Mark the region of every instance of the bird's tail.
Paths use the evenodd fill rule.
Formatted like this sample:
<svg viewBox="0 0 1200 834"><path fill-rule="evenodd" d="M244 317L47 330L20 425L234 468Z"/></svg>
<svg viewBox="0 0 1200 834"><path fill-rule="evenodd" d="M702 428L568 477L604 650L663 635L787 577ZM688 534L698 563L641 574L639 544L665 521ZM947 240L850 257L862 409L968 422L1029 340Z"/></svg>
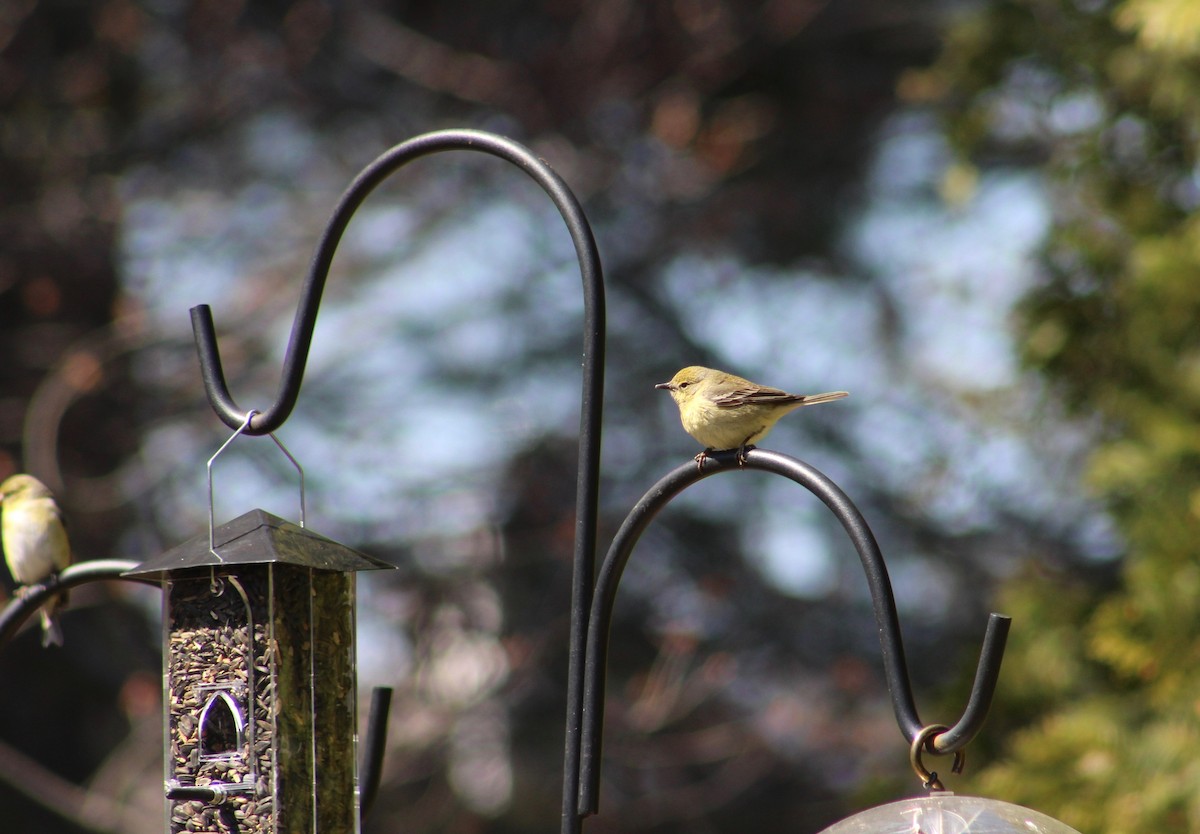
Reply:
<svg viewBox="0 0 1200 834"><path fill-rule="evenodd" d="M42 647L58 646L62 646L64 642L62 631L57 619L49 612L43 609L41 613L42 635Z"/></svg>
<svg viewBox="0 0 1200 834"><path fill-rule="evenodd" d="M67 602L68 594L64 592L53 599L41 608L42 647L61 646L65 643L57 615L58 611Z"/></svg>

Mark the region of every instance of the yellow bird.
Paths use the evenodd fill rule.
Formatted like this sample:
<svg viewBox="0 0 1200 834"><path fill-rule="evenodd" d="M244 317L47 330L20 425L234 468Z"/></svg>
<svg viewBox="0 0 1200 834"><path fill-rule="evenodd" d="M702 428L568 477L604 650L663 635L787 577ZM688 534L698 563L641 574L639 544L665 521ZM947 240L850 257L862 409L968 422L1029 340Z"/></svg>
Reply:
<svg viewBox="0 0 1200 834"><path fill-rule="evenodd" d="M70 547L58 505L50 491L42 482L30 475L18 474L10 477L0 484L0 538L8 567L15 581L23 586L39 584L68 567L71 561ZM62 592L41 609L43 646L61 645L63 641L61 630L54 616L59 608L67 602L68 593Z"/></svg>
<svg viewBox="0 0 1200 834"><path fill-rule="evenodd" d="M765 437L782 416L800 407L845 398L849 392L837 391L811 395L795 395L776 388L766 387L726 372L698 366L682 368L670 381L654 386L669 392L679 408L682 425L687 432L704 446L705 450L695 457L700 466L712 451L738 449L738 460L744 464L746 449Z"/></svg>

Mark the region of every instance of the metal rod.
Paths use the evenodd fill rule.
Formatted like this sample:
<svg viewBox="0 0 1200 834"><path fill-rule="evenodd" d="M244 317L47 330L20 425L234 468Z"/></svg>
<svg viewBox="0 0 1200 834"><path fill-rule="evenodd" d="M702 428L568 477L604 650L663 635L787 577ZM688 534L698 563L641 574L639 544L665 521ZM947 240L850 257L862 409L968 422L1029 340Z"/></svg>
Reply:
<svg viewBox="0 0 1200 834"><path fill-rule="evenodd" d="M175 801L200 801L212 805L223 805L230 795L239 794L253 794L255 790L255 783L251 781L229 784L214 784L205 786L189 785L182 784L174 779L166 782L165 795L168 800Z"/></svg>
<svg viewBox="0 0 1200 834"><path fill-rule="evenodd" d="M70 566L57 575L40 584L23 587L0 612L0 649L8 643L27 619L54 596L63 591L93 581L119 579L141 582L159 587L160 582L122 576L122 574L137 567L140 563L129 560L107 559L82 562Z"/></svg>
<svg viewBox="0 0 1200 834"><path fill-rule="evenodd" d="M360 769L360 820L365 821L377 797L382 775L382 765L385 752L389 715L393 689L389 687L375 687L372 692L365 736L362 763Z"/></svg>
<svg viewBox="0 0 1200 834"><path fill-rule="evenodd" d="M210 804L223 804L228 795L223 785L207 786L181 785L168 783L165 793L167 799L173 801L198 801Z"/></svg>
<svg viewBox="0 0 1200 834"><path fill-rule="evenodd" d="M581 829L577 810L579 745L586 627L592 594L596 539L605 341L605 309L601 262L590 225L575 195L551 167L523 145L495 134L472 130L445 130L421 135L391 148L365 168L343 194L317 246L294 319L275 402L252 417L244 433L259 435L274 431L286 420L297 401L323 290L337 245L356 209L384 179L412 160L439 152L455 150L477 151L501 158L519 167L543 189L558 209L572 239L578 259L584 294L583 370L577 476L575 544L572 581L562 829L563 834L573 834ZM191 308L191 319L205 388L214 411L231 428L237 428L248 413L233 400L224 375L211 311L206 304Z"/></svg>
<svg viewBox="0 0 1200 834"><path fill-rule="evenodd" d="M700 468L690 461L669 473L650 489L627 516L614 539L597 575L587 635L580 761L580 814L586 816L598 812L601 743L608 643L617 586L635 544L657 514L676 496L698 481L717 473L754 469L785 476L809 490L835 514L858 551L869 586L880 640L885 677L899 727L910 744L925 727L918 715L907 670L898 615L884 560L871 530L860 511L837 485L809 464L779 453L753 448L746 453L744 466L739 464L736 451L711 453ZM931 742L934 752L959 752L973 738L983 724L997 682L1010 618L992 613L982 649L972 693L960 720Z"/></svg>
<svg viewBox="0 0 1200 834"><path fill-rule="evenodd" d="M220 561L224 561L215 548L214 536L215 526L215 513L213 479L213 467L216 460L237 437L245 432L256 412L252 409L244 416L236 430L207 461L208 515L209 523L208 530L209 552Z"/></svg>
<svg viewBox="0 0 1200 834"><path fill-rule="evenodd" d="M299 526L302 528L306 527L306 481L304 469L299 462L275 434L271 433L269 436L278 448L291 464L298 474L299 482L300 509Z"/></svg>

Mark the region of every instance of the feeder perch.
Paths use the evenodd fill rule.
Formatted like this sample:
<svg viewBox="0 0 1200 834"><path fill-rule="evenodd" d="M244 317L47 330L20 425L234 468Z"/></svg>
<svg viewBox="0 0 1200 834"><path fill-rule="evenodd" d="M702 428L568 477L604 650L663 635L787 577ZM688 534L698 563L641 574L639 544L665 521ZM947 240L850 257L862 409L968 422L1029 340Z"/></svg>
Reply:
<svg viewBox="0 0 1200 834"><path fill-rule="evenodd" d="M355 572L392 566L260 510L254 510L141 564L123 575L163 583L163 638L168 832L202 831L259 834L356 832L359 822L356 770Z"/></svg>

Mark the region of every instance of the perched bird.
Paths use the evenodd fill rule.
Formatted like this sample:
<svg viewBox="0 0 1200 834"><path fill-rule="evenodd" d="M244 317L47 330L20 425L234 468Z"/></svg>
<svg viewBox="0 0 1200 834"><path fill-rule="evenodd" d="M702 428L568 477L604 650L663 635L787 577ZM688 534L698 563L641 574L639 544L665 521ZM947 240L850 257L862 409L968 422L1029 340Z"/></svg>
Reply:
<svg viewBox="0 0 1200 834"><path fill-rule="evenodd" d="M30 475L18 474L10 477L0 484L0 539L8 567L15 581L23 586L41 583L66 568L71 562L70 548L58 505L50 491L42 482ZM68 595L64 591L42 608L43 646L63 644L62 633L54 617L59 607L66 603Z"/></svg>
<svg viewBox="0 0 1200 834"><path fill-rule="evenodd" d="M747 448L763 438L782 416L800 407L835 400L848 396L848 392L838 391L812 395L794 395L779 389L763 386L726 372L698 366L682 368L670 381L654 386L668 391L679 407L682 425L687 432L704 446L705 450L695 457L701 467L710 452L737 449L739 462L744 463Z"/></svg>

